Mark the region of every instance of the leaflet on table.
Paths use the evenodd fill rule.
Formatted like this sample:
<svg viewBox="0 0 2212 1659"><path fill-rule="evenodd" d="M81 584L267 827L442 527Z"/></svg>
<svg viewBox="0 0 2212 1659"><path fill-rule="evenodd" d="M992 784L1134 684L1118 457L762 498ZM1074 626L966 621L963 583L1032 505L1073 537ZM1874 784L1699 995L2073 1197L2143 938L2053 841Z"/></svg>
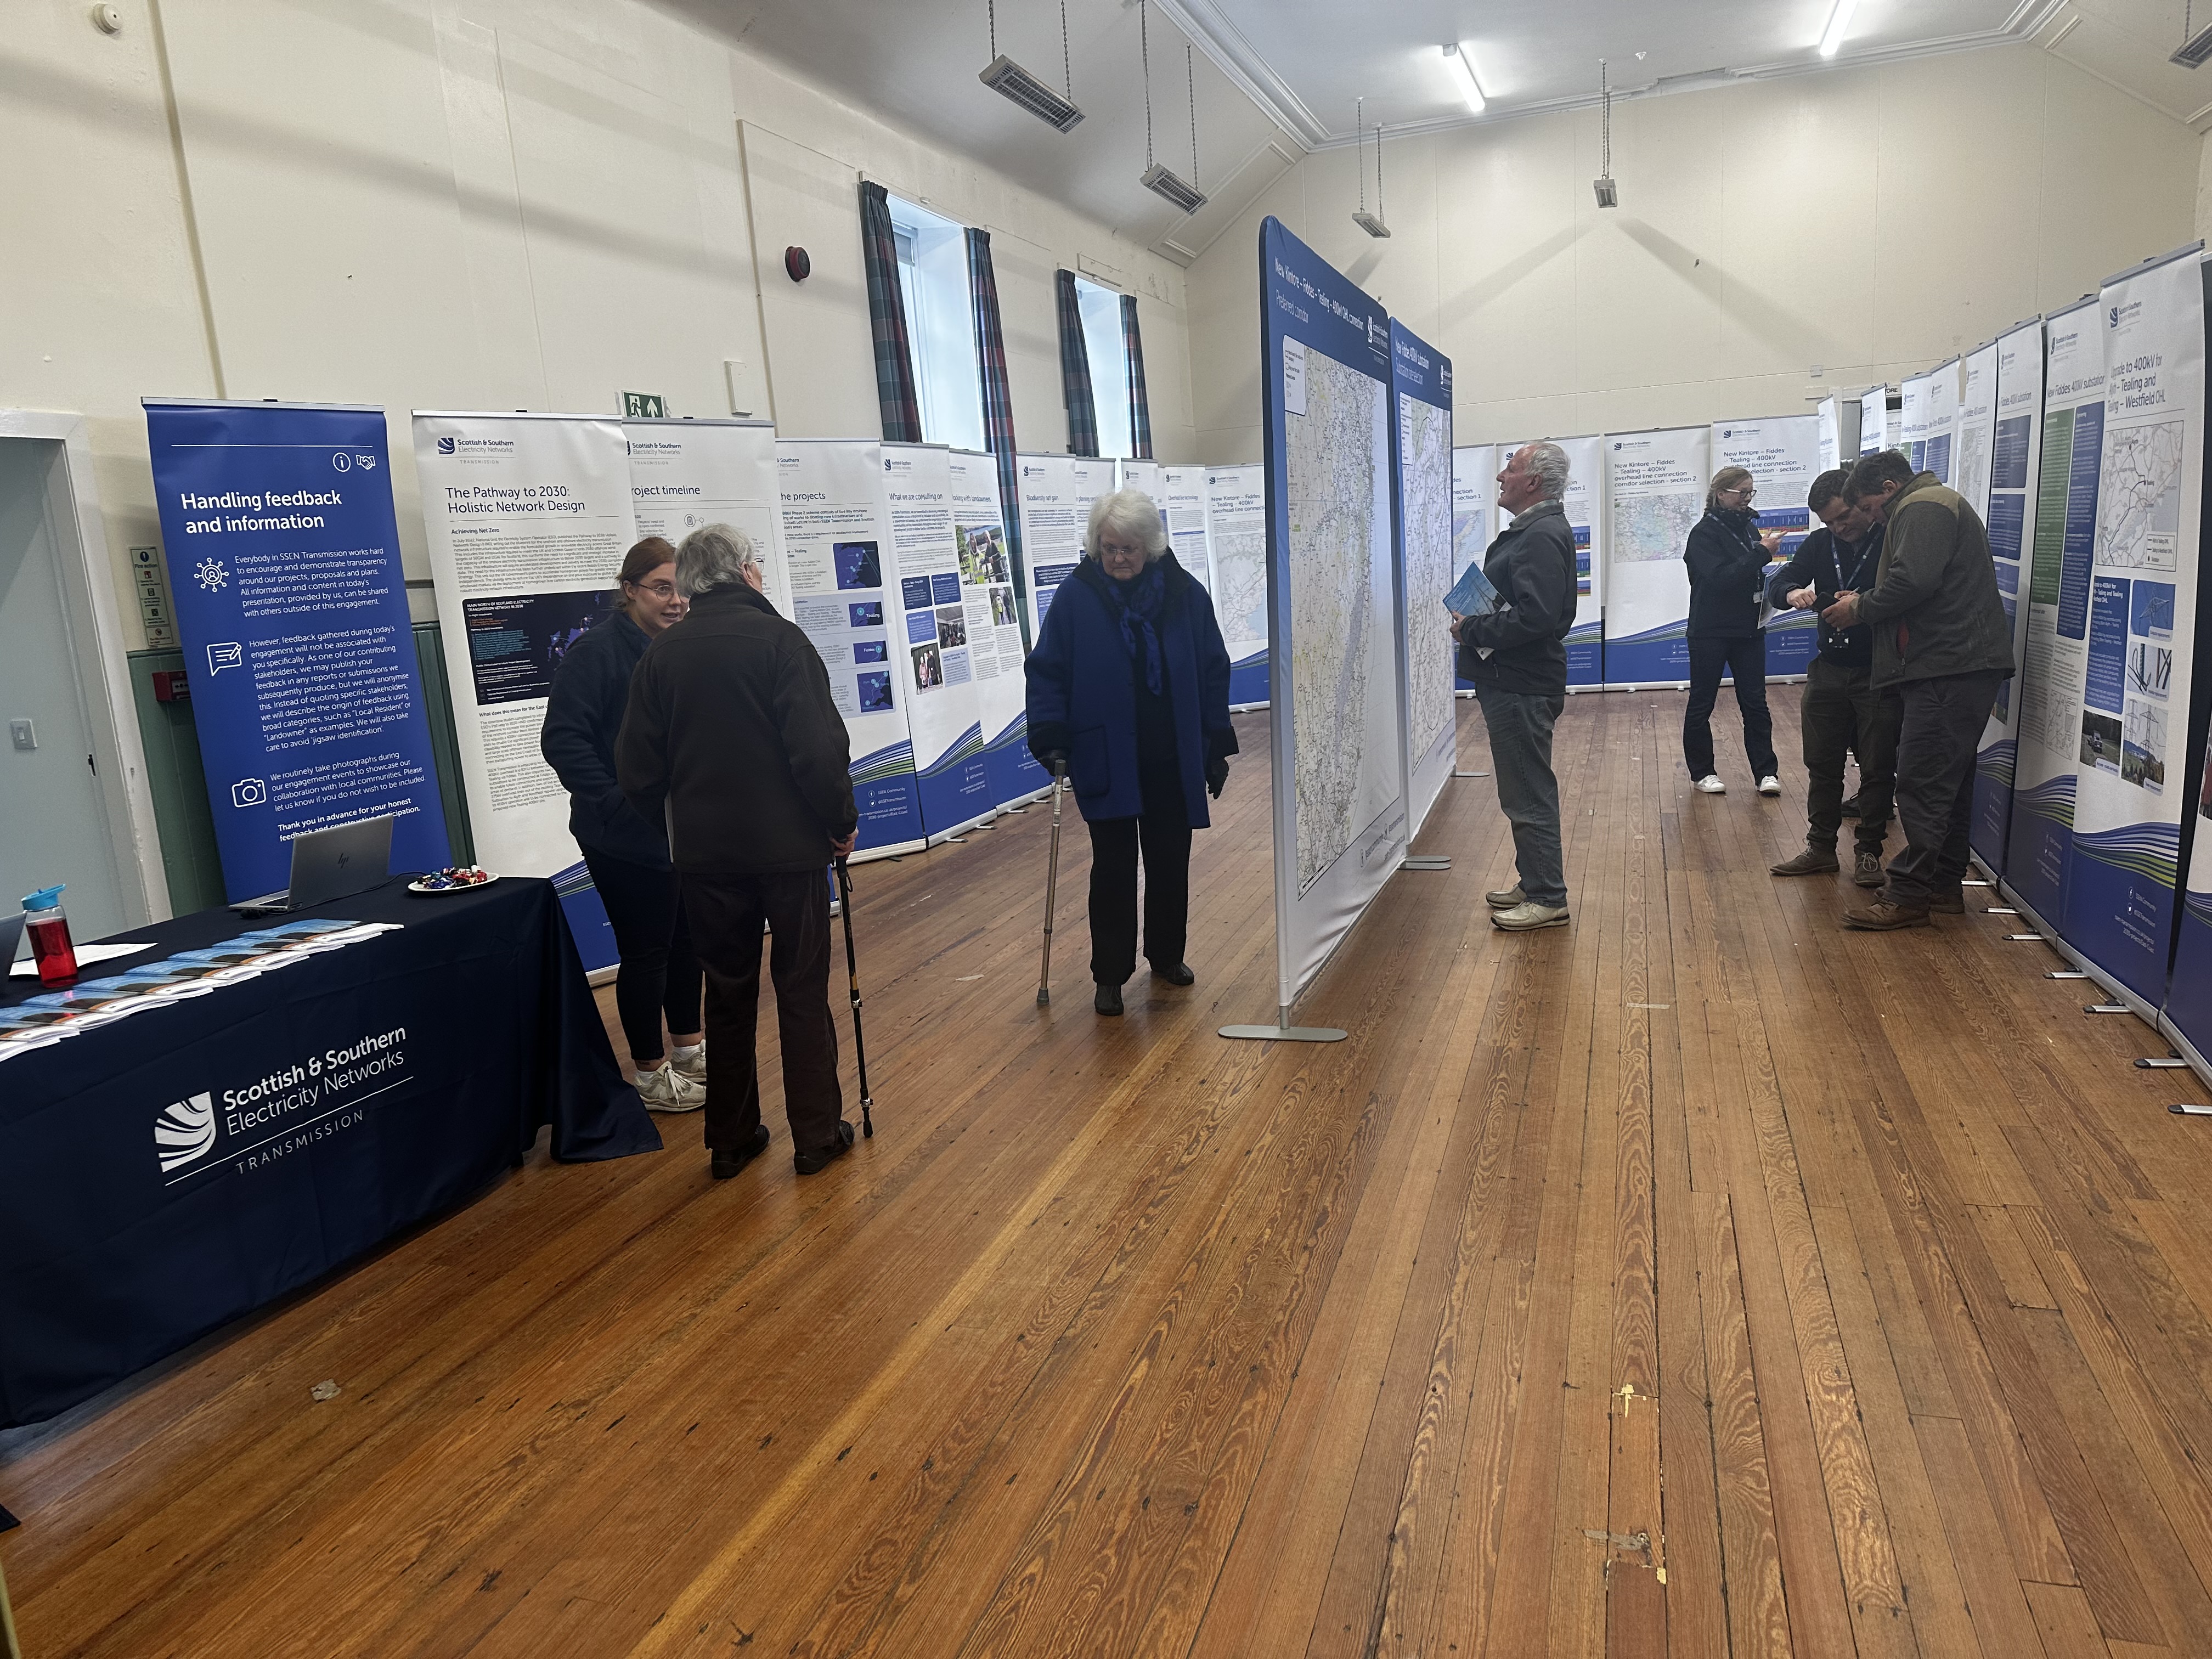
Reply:
<svg viewBox="0 0 2212 1659"><path fill-rule="evenodd" d="M1779 562L1793 556L1813 526L1808 498L1811 484L1821 468L1821 439L1818 416L1806 415L1719 422L1713 428L1710 462L1715 472L1730 465L1743 466L1753 475L1758 530L1781 532L1781 540L1771 559ZM1818 617L1811 611L1772 609L1761 599L1760 611L1766 633L1767 672L1776 676L1803 674L1817 646Z"/></svg>
<svg viewBox="0 0 2212 1659"><path fill-rule="evenodd" d="M1024 579L1034 642L1057 586L1072 574L1082 557L1091 503L1114 489L1115 461L1091 458L1026 454L1018 457L1022 557L1025 562Z"/></svg>
<svg viewBox="0 0 2212 1659"><path fill-rule="evenodd" d="M940 446L884 443L880 447L882 478L897 586L886 591L901 611L896 665L910 694L908 720L925 834L933 840L990 817L994 811L983 757L984 738L975 689L975 657L961 569L963 548L956 532L948 450ZM996 661L996 641L987 639L982 646Z"/></svg>
<svg viewBox="0 0 2212 1659"><path fill-rule="evenodd" d="M1604 647L1607 684L1613 686L1679 685L1690 679L1686 634L1690 589L1683 556L1690 532L1703 517L1711 475L1711 426L1611 435L1606 441L1607 526L1607 629Z"/></svg>
<svg viewBox="0 0 2212 1659"><path fill-rule="evenodd" d="M392 510L384 412L368 407L149 400L144 404L153 475L199 749L227 896L235 901L283 887L289 870L290 842L304 834L378 816L395 817L391 853L396 869L436 869L451 860Z"/></svg>
<svg viewBox="0 0 2212 1659"><path fill-rule="evenodd" d="M990 803L997 808L1025 799L1049 786L1049 775L1039 767L1027 749L1025 658L1018 596L1000 493L1000 477L995 456L954 449L948 455L948 473L978 720L983 736L982 757Z"/></svg>
<svg viewBox="0 0 2212 1659"><path fill-rule="evenodd" d="M787 617L792 613L790 586L775 482L775 433L772 422L687 418L624 421L636 536L658 536L678 546L694 529L725 523L745 533L761 558L765 596Z"/></svg>
<svg viewBox="0 0 2212 1659"><path fill-rule="evenodd" d="M1261 462L1206 469L1208 539L1217 582L1212 595L1216 616L1231 665L1230 702L1234 710L1266 706L1270 697L1267 625L1267 575L1265 470Z"/></svg>
<svg viewBox="0 0 2212 1659"><path fill-rule="evenodd" d="M1212 595L1215 589L1206 511L1206 469L1192 466L1164 466L1159 469L1159 492L1158 497L1164 527L1178 565Z"/></svg>
<svg viewBox="0 0 2212 1659"><path fill-rule="evenodd" d="M1453 567L1458 568L1481 565L1494 533L1492 528L1497 466L1494 446L1456 447L1453 453ZM1459 691L1472 690L1473 682L1455 677L1455 687Z"/></svg>
<svg viewBox="0 0 2212 1659"><path fill-rule="evenodd" d="M2045 362L2042 321L2039 319L2010 330L1990 348L1995 361L1984 512L1994 568L2011 629L2014 677L2001 687L1978 746L1970 844L1989 869L2002 873L2008 865L2029 618L2024 561L2035 538ZM1970 366L1969 394L1975 390Z"/></svg>
<svg viewBox="0 0 2212 1659"><path fill-rule="evenodd" d="M862 441L781 441L776 449L785 548L793 589L793 620L808 635L829 672L832 695L848 732L853 780L860 817L858 851L880 854L918 848L925 840L907 690L918 670L907 642L897 556L884 482L884 446Z"/></svg>

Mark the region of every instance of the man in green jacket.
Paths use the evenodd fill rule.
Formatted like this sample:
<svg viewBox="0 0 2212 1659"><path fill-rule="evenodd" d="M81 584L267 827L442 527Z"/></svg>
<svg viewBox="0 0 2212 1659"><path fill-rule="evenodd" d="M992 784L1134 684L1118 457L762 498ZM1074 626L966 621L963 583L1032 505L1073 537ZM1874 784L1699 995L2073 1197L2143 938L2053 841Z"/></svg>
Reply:
<svg viewBox="0 0 2212 1659"><path fill-rule="evenodd" d="M1997 588L1984 523L1971 506L1929 472L1915 473L1903 453L1888 450L1862 459L1853 469L1844 493L1852 504L1873 510L1887 526L1872 592L1843 592L1821 615L1832 628L1870 624L1874 642L1872 686L1897 690L1904 708L1896 757L1896 803L1907 844L1887 866L1886 888L1872 902L1845 909L1844 926L1876 932L1927 924L1931 910L1962 914L1975 749L2000 684L2014 672L2009 623Z"/></svg>

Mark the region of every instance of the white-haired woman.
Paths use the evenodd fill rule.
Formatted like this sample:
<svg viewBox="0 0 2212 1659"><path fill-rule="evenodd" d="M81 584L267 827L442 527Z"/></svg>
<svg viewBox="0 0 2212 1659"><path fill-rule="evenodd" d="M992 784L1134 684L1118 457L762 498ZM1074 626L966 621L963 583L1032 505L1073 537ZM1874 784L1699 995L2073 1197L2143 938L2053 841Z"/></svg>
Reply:
<svg viewBox="0 0 2212 1659"><path fill-rule="evenodd" d="M1228 714L1229 659L1206 590L1176 563L1155 503L1140 490L1127 489L1097 498L1091 510L1082 562L1054 591L1026 667L1029 747L1042 765L1065 767L1094 846L1089 902L1096 1011L1103 1016L1122 1013L1121 987L1134 972L1138 943L1138 860L1141 850L1145 875L1143 950L1156 977L1179 987L1195 981L1185 960L1191 831L1210 825L1206 794L1219 798L1237 742Z"/></svg>

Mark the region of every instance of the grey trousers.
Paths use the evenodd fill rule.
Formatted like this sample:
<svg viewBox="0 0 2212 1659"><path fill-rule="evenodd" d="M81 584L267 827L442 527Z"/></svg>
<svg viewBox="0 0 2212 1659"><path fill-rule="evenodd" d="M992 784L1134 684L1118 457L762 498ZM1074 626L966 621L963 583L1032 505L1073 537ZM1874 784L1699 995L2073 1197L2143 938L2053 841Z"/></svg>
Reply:
<svg viewBox="0 0 2212 1659"><path fill-rule="evenodd" d="M1903 908L1924 908L1934 896L1956 888L1967 869L1974 763L1979 738L2003 676L1993 672L1948 676L1905 683L1898 688L1904 709L1896 756L1895 802L1907 845L1887 866L1887 900Z"/></svg>
<svg viewBox="0 0 2212 1659"><path fill-rule="evenodd" d="M1566 907L1559 790L1551 760L1553 726L1564 707L1565 697L1515 692L1481 684L1476 692L1488 732L1493 771L1500 806L1512 825L1520 885L1528 901L1553 908Z"/></svg>

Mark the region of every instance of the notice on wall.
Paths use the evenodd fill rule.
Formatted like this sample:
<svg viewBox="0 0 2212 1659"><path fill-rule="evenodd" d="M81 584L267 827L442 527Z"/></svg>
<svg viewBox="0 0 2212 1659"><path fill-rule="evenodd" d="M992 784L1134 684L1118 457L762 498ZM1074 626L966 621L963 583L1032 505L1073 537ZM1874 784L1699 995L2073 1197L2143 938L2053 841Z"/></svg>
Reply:
<svg viewBox="0 0 2212 1659"><path fill-rule="evenodd" d="M942 447L887 443L881 446L881 473L898 580L890 595L897 601L900 664L908 697L908 720L925 830L933 839L956 831L994 813L983 754L983 735L975 690L979 658L987 653L995 671L999 653L994 635L978 640L970 631L968 590L962 579L963 544L957 533L948 451Z"/></svg>
<svg viewBox="0 0 2212 1659"><path fill-rule="evenodd" d="M787 618L791 613L791 594L775 484L775 432L767 422L678 419L625 421L636 532L640 538L659 536L677 546L695 529L723 523L745 533L760 557L766 598Z"/></svg>
<svg viewBox="0 0 2212 1659"><path fill-rule="evenodd" d="M1686 638L1690 588L1683 556L1690 532L1703 516L1711 473L1711 427L1703 426L1612 436L1605 440L1609 523L1608 625L1604 653L1608 686L1681 685L1690 678Z"/></svg>
<svg viewBox="0 0 2212 1659"><path fill-rule="evenodd" d="M1230 698L1232 709L1267 706L1270 696L1268 667L1267 525L1264 465L1255 463L1206 469L1209 543L1216 576L1214 607L1231 665Z"/></svg>
<svg viewBox="0 0 2212 1659"><path fill-rule="evenodd" d="M948 455L948 474L961 587L968 621L968 642L989 799L995 808L1024 800L1049 786L1049 776L1027 750L1025 657L1012 562L1000 493L1000 479L994 456L954 449Z"/></svg>
<svg viewBox="0 0 2212 1659"><path fill-rule="evenodd" d="M1452 559L1455 583L1471 565L1481 562L1496 532L1493 526L1498 465L1494 445L1455 447L1453 453ZM1472 690L1474 683L1455 677L1455 690Z"/></svg>
<svg viewBox="0 0 2212 1659"><path fill-rule="evenodd" d="M153 402L145 404L155 489L226 893L234 902L285 887L293 840L313 831L388 814L395 818L391 858L394 870L434 870L451 860L401 569L381 410L295 404Z"/></svg>
<svg viewBox="0 0 2212 1659"><path fill-rule="evenodd" d="M1982 504L1997 581L2011 624L2014 678L2001 688L1978 747L1971 844L1988 868L2002 872L2007 869L2026 664L2030 585L2027 560L2036 532L2045 361L2043 325L2039 319L2009 331L1989 349L1994 360L1989 427L1989 453ZM1970 420L1979 393L1971 358L1965 404Z"/></svg>
<svg viewBox="0 0 2212 1659"><path fill-rule="evenodd" d="M1729 465L1741 465L1752 472L1757 492L1754 502L1759 530L1779 532L1782 538L1769 569L1793 556L1814 523L1808 503L1811 483L1820 470L1820 437L1818 416L1807 415L1720 422L1714 426L1710 461L1715 472ZM1766 630L1767 672L1774 676L1803 675L1817 647L1818 617L1813 612L1761 607Z"/></svg>
<svg viewBox="0 0 2212 1659"><path fill-rule="evenodd" d="M1449 359L1395 320L1391 321L1392 442L1395 458L1394 515L1402 632L1403 729L1406 745L1403 791L1407 804L1409 845L1455 768L1455 647L1443 602L1460 574L1453 563L1452 364Z"/></svg>
<svg viewBox="0 0 2212 1659"><path fill-rule="evenodd" d="M792 618L813 642L829 672L834 701L847 726L859 824L856 854L886 855L921 847L924 835L908 714L915 665L905 637L906 620L899 594L900 570L884 489L883 446L865 441L786 440L777 444L777 477L792 592Z"/></svg>

